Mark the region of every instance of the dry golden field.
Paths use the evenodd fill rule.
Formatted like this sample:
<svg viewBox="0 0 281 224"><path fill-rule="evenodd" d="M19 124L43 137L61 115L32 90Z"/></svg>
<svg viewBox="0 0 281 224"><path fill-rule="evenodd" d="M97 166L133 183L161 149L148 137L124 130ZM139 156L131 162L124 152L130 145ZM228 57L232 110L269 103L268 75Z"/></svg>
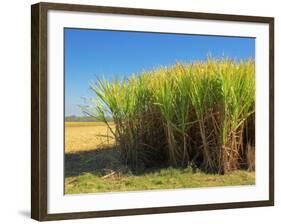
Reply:
<svg viewBox="0 0 281 224"><path fill-rule="evenodd" d="M110 145L114 144L114 140L112 137L113 135L105 124L101 122L65 122L65 153L74 152L92 150L104 147ZM112 122L111 127L114 131L114 125Z"/></svg>

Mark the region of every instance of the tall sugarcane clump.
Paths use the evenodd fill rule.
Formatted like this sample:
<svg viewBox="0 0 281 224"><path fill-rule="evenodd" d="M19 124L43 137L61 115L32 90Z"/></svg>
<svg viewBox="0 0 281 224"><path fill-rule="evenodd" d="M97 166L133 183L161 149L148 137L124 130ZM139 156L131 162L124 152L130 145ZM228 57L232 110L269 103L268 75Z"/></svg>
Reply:
<svg viewBox="0 0 281 224"><path fill-rule="evenodd" d="M254 169L254 163L253 159L255 143L255 65L253 60L237 61L226 59L209 59L203 62L196 62L188 64L178 63L170 67L163 67L133 75L126 79L110 81L101 79L90 87L96 95L92 100L88 114L107 124L112 119L116 127L112 130L116 143L116 147L121 151L124 162L130 166L132 170L137 171L145 167L152 167L159 164L168 166L183 167L193 164L207 172L222 174L237 169Z"/></svg>

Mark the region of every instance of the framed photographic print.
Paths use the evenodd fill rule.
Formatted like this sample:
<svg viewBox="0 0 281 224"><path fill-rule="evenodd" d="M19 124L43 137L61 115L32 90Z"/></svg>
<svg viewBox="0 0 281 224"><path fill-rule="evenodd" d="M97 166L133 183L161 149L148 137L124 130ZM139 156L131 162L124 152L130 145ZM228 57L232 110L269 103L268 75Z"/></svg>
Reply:
<svg viewBox="0 0 281 224"><path fill-rule="evenodd" d="M131 215L266 206L272 206L274 202L274 18L264 17L126 8L48 3L32 4L32 47L31 51L32 65L32 218L42 221L49 220Z"/></svg>

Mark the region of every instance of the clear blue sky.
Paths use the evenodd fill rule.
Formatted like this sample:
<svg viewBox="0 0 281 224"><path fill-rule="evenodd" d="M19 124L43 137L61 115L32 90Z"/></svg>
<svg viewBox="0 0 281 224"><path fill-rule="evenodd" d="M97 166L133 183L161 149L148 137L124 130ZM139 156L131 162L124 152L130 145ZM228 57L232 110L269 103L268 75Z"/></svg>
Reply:
<svg viewBox="0 0 281 224"><path fill-rule="evenodd" d="M255 57L255 38L249 38L210 36L150 33L140 32L132 32L97 30L72 29L65 28L64 33L65 43L65 115L82 115L79 106L84 104L84 97L88 98L93 96L89 89L89 84L95 81L97 77L103 77L107 78L127 76L133 73L158 67L161 65L172 65L177 61L190 62L194 60L205 60L207 55L211 55L216 58L223 56L234 59L246 59Z"/></svg>

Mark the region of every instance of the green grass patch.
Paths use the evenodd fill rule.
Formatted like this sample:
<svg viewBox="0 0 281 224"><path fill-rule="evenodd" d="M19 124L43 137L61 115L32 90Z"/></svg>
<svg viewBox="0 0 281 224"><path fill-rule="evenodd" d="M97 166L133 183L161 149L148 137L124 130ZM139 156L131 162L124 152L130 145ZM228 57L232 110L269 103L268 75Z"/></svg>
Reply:
<svg viewBox="0 0 281 224"><path fill-rule="evenodd" d="M78 176L72 177L67 177L65 180L65 194L72 194L89 193L100 192L111 192L136 191L162 189L171 189L188 188L207 187L230 186L247 185L251 185L255 184L255 172L237 171L232 172L225 175L209 174L199 171L194 172L190 169L163 168L159 170L141 175L134 175L117 173L104 178L96 174L88 173L84 173Z"/></svg>

